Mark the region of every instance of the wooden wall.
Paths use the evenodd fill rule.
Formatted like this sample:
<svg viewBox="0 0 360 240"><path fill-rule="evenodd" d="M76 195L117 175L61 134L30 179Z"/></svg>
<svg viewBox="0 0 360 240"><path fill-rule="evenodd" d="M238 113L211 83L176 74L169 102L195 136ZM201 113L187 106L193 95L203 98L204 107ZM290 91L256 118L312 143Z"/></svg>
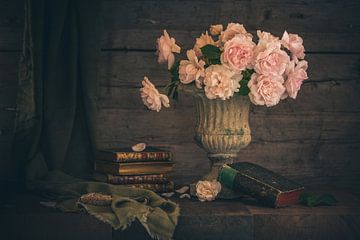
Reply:
<svg viewBox="0 0 360 240"><path fill-rule="evenodd" d="M266 1L254 0L232 1L200 0L191 1L139 0L104 0L102 6L104 18L104 29L102 41L100 77L96 132L98 147L105 148L121 146L142 142L170 149L176 156L173 177L178 184L187 183L196 179L207 171L209 167L205 152L193 142L194 106L191 97L181 94L178 102L172 104L171 108L157 113L146 110L139 98L139 89L142 78L145 74L159 87L164 86L170 78L165 65L158 65L154 54L156 38L161 35L163 29L167 29L184 50L192 47L194 39L211 24L217 23L238 22L243 23L253 34L258 28L281 36L284 29L303 36L309 63L309 77L296 100L287 100L272 108L252 106L250 117L253 142L239 154L239 160L252 161L306 183L330 181L351 182L360 177L360 73L360 2L356 0L302 0L290 1L272 0ZM14 112L6 110L15 106L17 63L21 47L22 19L23 9L21 0L1 0L0 11L0 112L0 144L1 162L0 173L4 176L13 170L13 166L8 157L12 135Z"/></svg>

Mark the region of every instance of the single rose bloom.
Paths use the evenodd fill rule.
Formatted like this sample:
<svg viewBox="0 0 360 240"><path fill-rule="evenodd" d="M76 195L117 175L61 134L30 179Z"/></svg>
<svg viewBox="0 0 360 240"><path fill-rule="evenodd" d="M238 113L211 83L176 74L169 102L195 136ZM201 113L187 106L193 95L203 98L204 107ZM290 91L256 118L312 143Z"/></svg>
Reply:
<svg viewBox="0 0 360 240"><path fill-rule="evenodd" d="M238 23L229 23L227 26L226 30L221 33L220 38L221 42L225 43L226 42L234 37L235 35L240 34L245 35L252 38L252 36L251 34L247 32L243 25Z"/></svg>
<svg viewBox="0 0 360 240"><path fill-rule="evenodd" d="M223 30L223 25L219 24L215 25L211 25L210 27L210 31L211 35L215 36L220 35Z"/></svg>
<svg viewBox="0 0 360 240"><path fill-rule="evenodd" d="M196 41L193 49L198 57L201 56L202 56L201 48L205 46L210 44L215 46L217 45L213 39L208 33L206 30L205 35L203 32L199 38L196 38Z"/></svg>
<svg viewBox="0 0 360 240"><path fill-rule="evenodd" d="M295 34L288 34L287 31L285 31L282 37L282 42L283 46L289 50L297 59L304 59L305 55L305 50L303 44L303 40L299 35Z"/></svg>
<svg viewBox="0 0 360 240"><path fill-rule="evenodd" d="M271 44L268 44L265 50L257 55L255 59L255 63L254 68L257 73L265 75L282 75L285 71L286 68L290 61L288 54L284 51L280 49L280 45L275 43Z"/></svg>
<svg viewBox="0 0 360 240"><path fill-rule="evenodd" d="M142 82L142 88L140 88L140 95L143 102L145 106L146 106L151 110L153 110L159 112L161 109L162 105L165 107L169 107L169 99L166 95L162 94L161 95L152 83L151 83L149 79L145 76L143 81Z"/></svg>
<svg viewBox="0 0 360 240"><path fill-rule="evenodd" d="M246 36L247 35L238 34L230 40L225 43L223 52L221 55L221 62L223 65L236 72L240 72L246 68L252 68L252 66L254 55L254 50L255 44L250 37Z"/></svg>
<svg viewBox="0 0 360 240"><path fill-rule="evenodd" d="M248 86L250 90L249 97L252 103L256 105L265 105L268 107L278 104L283 95L285 91L285 87L283 85L284 80L282 76L276 75L264 75L253 73L249 82L248 81Z"/></svg>
<svg viewBox="0 0 360 240"><path fill-rule="evenodd" d="M182 60L180 61L179 72L179 78L182 84L188 84L194 81L195 81L199 83L203 82L201 78L204 78L205 74L205 68L204 70L205 62L202 60L199 61L196 55L194 50L188 50L187 53L188 60Z"/></svg>
<svg viewBox="0 0 360 240"><path fill-rule="evenodd" d="M276 44L280 45L281 43L278 37L277 37L273 35L268 32L257 30L257 35L259 39L258 42L257 46L256 46L254 51L256 57L258 54L258 53L262 52L266 49L268 44Z"/></svg>
<svg viewBox="0 0 360 240"><path fill-rule="evenodd" d="M308 79L307 72L306 73L308 66L308 62L304 60L298 62L295 67L295 61L291 61L291 62L287 68L285 73L287 76L287 78L284 84L284 85L286 89L286 94L290 97L294 99L297 97L298 91L299 91L304 80Z"/></svg>
<svg viewBox="0 0 360 240"><path fill-rule="evenodd" d="M221 190L221 185L218 181L214 180L212 181L198 181L196 185L196 195L201 202L208 201L213 201Z"/></svg>
<svg viewBox="0 0 360 240"><path fill-rule="evenodd" d="M171 69L175 61L175 57L173 53L180 53L181 49L175 42L175 39L170 37L166 30L164 30L164 35L157 39L157 50L156 54L158 55L158 61L159 63L163 63L168 62L168 69Z"/></svg>
<svg viewBox="0 0 360 240"><path fill-rule="evenodd" d="M233 96L234 92L238 92L240 87L239 81L243 78L241 74L236 74L227 68L221 65L212 65L205 69L204 85L205 91L205 95L210 99L214 99L218 98L224 100L228 99Z"/></svg>

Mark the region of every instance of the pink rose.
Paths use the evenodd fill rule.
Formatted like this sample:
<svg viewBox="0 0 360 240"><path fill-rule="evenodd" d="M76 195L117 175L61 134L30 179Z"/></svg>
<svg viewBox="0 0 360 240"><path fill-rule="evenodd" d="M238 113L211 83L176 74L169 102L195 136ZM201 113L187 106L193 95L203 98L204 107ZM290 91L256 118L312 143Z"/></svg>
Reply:
<svg viewBox="0 0 360 240"><path fill-rule="evenodd" d="M264 51L266 50L268 44L280 44L280 42L279 38L274 36L268 32L263 32L259 30L257 30L257 35L259 39L257 46L255 48L255 56L259 55L257 54Z"/></svg>
<svg viewBox="0 0 360 240"><path fill-rule="evenodd" d="M179 78L182 84L188 84L194 81L195 80L198 84L196 85L201 85L202 79L205 75L205 69L204 71L205 62L202 60L199 61L195 54L194 50L188 50L187 53L188 60L182 60L180 61L179 72Z"/></svg>
<svg viewBox="0 0 360 240"><path fill-rule="evenodd" d="M303 40L299 35L295 34L288 34L287 31L285 31L282 37L282 44L283 44L285 48L289 49L289 50L296 58L300 59L304 59L305 55L304 51L305 51L303 44Z"/></svg>
<svg viewBox="0 0 360 240"><path fill-rule="evenodd" d="M231 39L236 35L240 34L245 35L249 37L252 37L252 35L246 31L246 30L242 24L234 23L229 23L227 26L226 30L222 32L222 33L220 36L220 41L224 43Z"/></svg>
<svg viewBox="0 0 360 240"><path fill-rule="evenodd" d="M291 62L286 70L287 79L284 84L284 85L286 89L286 94L290 97L294 99L297 97L297 94L300 89L302 84L304 80L308 79L307 73L306 71L308 67L308 62L304 60L301 60L295 67L295 63L296 62L292 61Z"/></svg>
<svg viewBox="0 0 360 240"><path fill-rule="evenodd" d="M201 202L208 201L214 201L219 192L221 192L221 183L215 180L211 180L213 181L198 181L196 185L196 195Z"/></svg>
<svg viewBox="0 0 360 240"><path fill-rule="evenodd" d="M168 62L168 69L171 69L175 61L175 57L173 53L173 52L178 53L180 53L181 49L175 42L175 39L170 37L166 30L164 30L164 35L157 39L157 48L158 62L161 63Z"/></svg>
<svg viewBox="0 0 360 240"><path fill-rule="evenodd" d="M205 46L206 45L216 45L216 44L213 39L208 33L207 30L205 34L202 33L200 37L198 38L196 38L196 42L193 49L198 57L201 56L202 56L201 48Z"/></svg>
<svg viewBox="0 0 360 240"><path fill-rule="evenodd" d="M211 25L210 27L210 31L211 35L218 36L216 35L220 35L223 30L223 25L219 24L215 25Z"/></svg>
<svg viewBox="0 0 360 240"><path fill-rule="evenodd" d="M252 103L256 105L265 105L268 107L278 104L283 95L285 91L285 87L283 85L284 80L282 76L276 75L262 75L255 73L253 73L250 80L248 83L248 86L250 90L249 97Z"/></svg>
<svg viewBox="0 0 360 240"><path fill-rule="evenodd" d="M281 75L284 73L287 66L290 61L288 54L284 51L280 49L280 45L276 43L270 43L272 44L268 44L265 50L257 55L255 60L255 64L254 68L257 73L265 75Z"/></svg>
<svg viewBox="0 0 360 240"><path fill-rule="evenodd" d="M145 76L143 81L142 82L143 87L141 88L140 89L140 95L143 102L150 110L153 110L159 112L163 104L164 107L169 107L169 99L166 95L162 94L160 94L153 84L149 81L149 79Z"/></svg>
<svg viewBox="0 0 360 240"><path fill-rule="evenodd" d="M233 96L234 92L238 92L240 87L239 81L243 78L241 74L236 74L225 67L221 65L210 65L205 71L205 76L204 80L205 92L206 96L210 99L214 99L218 98L224 100L225 100Z"/></svg>
<svg viewBox="0 0 360 240"><path fill-rule="evenodd" d="M247 68L251 68L253 60L254 54L253 49L254 51L255 43L251 39L251 38L245 35L239 34L234 37L230 40L225 43L223 52L221 55L221 63L225 66L234 71L239 72Z"/></svg>

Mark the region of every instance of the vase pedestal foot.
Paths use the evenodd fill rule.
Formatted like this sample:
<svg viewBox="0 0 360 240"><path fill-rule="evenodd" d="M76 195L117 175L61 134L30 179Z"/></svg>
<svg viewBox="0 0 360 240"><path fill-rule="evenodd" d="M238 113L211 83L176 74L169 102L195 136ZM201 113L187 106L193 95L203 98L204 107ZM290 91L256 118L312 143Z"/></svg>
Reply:
<svg viewBox="0 0 360 240"><path fill-rule="evenodd" d="M219 172L221 168L224 164L229 164L233 163L234 156L236 156L236 154L226 154L228 155L225 159L223 154L221 158L220 159L220 155L216 156L210 155L209 153L209 156L208 156L212 163L212 166L210 172L205 175L200 179L203 180L210 181L214 180L218 180ZM216 199L232 199L239 198L243 196L243 194L236 192L231 189L226 187L227 186L222 185L221 192L217 195ZM190 183L190 192L192 196L196 196L196 183L192 183L191 185Z"/></svg>

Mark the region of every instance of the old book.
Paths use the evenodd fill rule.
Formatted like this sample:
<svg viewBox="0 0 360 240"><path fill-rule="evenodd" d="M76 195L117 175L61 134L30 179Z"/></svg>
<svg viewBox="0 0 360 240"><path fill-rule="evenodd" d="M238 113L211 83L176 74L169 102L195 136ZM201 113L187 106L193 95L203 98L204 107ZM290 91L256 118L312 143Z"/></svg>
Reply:
<svg viewBox="0 0 360 240"><path fill-rule="evenodd" d="M95 170L101 173L117 175L139 175L144 174L142 175L149 174L164 174L170 172L172 169L173 163L169 161L167 162L140 162L122 163L118 163L107 161L103 161L97 160L95 163Z"/></svg>
<svg viewBox="0 0 360 240"><path fill-rule="evenodd" d="M244 162L241 162L228 165L225 164L220 170L219 175L219 181L226 186L234 190L250 195L266 205L274 207L281 207L294 204L299 201L299 197L304 188L303 186L282 176L260 166L252 163Z"/></svg>
<svg viewBox="0 0 360 240"><path fill-rule="evenodd" d="M123 185L126 186L150 190L158 193L169 192L175 191L174 190L174 183L171 181L169 181L165 183L148 183L130 184Z"/></svg>
<svg viewBox="0 0 360 240"><path fill-rule="evenodd" d="M128 162L151 161L170 161L172 157L172 156L171 152L162 150L162 149L154 147L146 147L144 151L140 152L135 152L130 148L124 148L108 150L101 150L97 151L96 155L96 159L99 160L118 162Z"/></svg>
<svg viewBox="0 0 360 240"><path fill-rule="evenodd" d="M165 183L168 181L164 174L158 174L138 175L131 175L119 176L111 174L94 173L94 179L103 182L105 182L113 184L128 184L149 183Z"/></svg>

